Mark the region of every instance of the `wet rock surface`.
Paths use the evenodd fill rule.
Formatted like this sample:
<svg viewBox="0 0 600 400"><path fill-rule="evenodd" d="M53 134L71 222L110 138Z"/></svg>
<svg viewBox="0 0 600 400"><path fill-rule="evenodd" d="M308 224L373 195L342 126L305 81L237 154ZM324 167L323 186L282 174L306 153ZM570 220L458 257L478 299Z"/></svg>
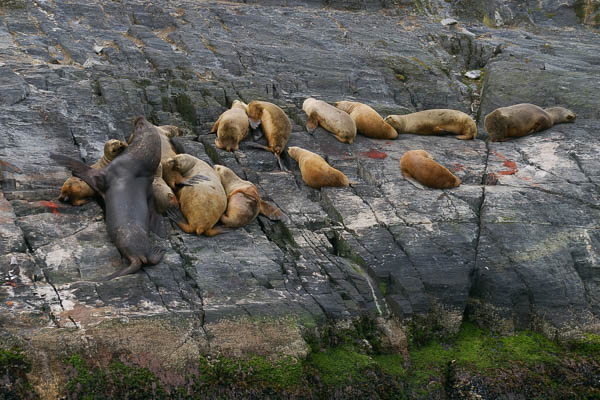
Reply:
<svg viewBox="0 0 600 400"><path fill-rule="evenodd" d="M486 27L480 16L462 12L467 3L381 2L336 2L336 7L326 7L320 2L229 2L55 1L15 2L0 5L0 238L0 331L3 343L31 344L43 359L56 360L62 351L125 352L141 364L166 369L182 366L200 354L302 356L307 352L303 329L366 315L427 324L444 334L457 332L464 317L503 334L526 328L566 337L599 330L600 304L600 173L598 132L600 128L600 35L593 29L597 6L592 0L581 26L576 4L560 5L562 18L527 21L510 29ZM77 208L56 200L68 172L48 157L55 152L92 163L101 156L105 140L128 138L134 116L144 115L156 124L174 124L186 132L181 142L187 152L213 164L223 164L257 185L262 196L280 206L290 221L275 223L262 217L243 229L213 238L190 236L172 226L166 240L152 238L168 250L160 264L109 282L100 281L124 262L107 235L101 208L93 202ZM296 162L286 155L282 156L291 173L280 172L273 154L243 146L235 154L218 150L208 130L234 99L272 101L284 109L293 123L289 146L301 146L319 154L350 178L350 188L311 189L303 183ZM390 142L357 136L354 145L344 145L321 128L308 135L301 105L306 96L328 101L349 100L365 102L385 116L436 108L454 108L474 115L479 127L478 140L460 141L453 137L402 135ZM483 117L495 108L523 102L570 108L579 116L574 124L562 124L535 135L503 143L486 143ZM425 149L463 181L459 188L444 191L418 187L401 177L399 160L405 150ZM486 2L485 16L509 11L515 2ZM38 391L51 396L61 385L40 378ZM463 78L463 73L481 67L484 77L477 81ZM47 375L53 361L35 364L37 376ZM459 23L443 27L438 20L451 14Z"/></svg>

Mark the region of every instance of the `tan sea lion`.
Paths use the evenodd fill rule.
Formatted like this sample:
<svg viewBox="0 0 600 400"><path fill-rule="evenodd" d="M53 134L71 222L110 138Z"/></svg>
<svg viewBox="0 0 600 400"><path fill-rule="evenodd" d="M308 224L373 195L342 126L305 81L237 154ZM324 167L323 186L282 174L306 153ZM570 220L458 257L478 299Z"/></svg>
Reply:
<svg viewBox="0 0 600 400"><path fill-rule="evenodd" d="M555 124L575 121L576 114L566 108L560 107L543 108L529 103L524 103L511 106L498 108L493 111L485 117L484 124L489 135L490 141L505 141L512 137L521 137L531 133L538 132L550 128Z"/></svg>
<svg viewBox="0 0 600 400"><path fill-rule="evenodd" d="M321 157L314 153L299 147L292 146L288 148L289 155L298 162L302 177L305 183L309 186L315 188L319 188L327 186L335 187L340 186L349 186L348 178L340 171L332 167Z"/></svg>
<svg viewBox="0 0 600 400"><path fill-rule="evenodd" d="M255 185L248 181L240 179L231 169L221 165L216 165L214 169L219 176L226 193L228 202L226 211L221 217L220 222L227 227L236 228L245 226L251 222L261 213L272 220L280 220L283 216L281 210L271 203L266 201L262 200Z"/></svg>
<svg viewBox="0 0 600 400"><path fill-rule="evenodd" d="M248 116L246 111L248 106L243 102L238 100L234 100L230 109L221 114L209 133L217 133L217 137L215 140L215 144L217 148L228 151L237 151L239 148L239 144L246 135L248 131L249 125Z"/></svg>
<svg viewBox="0 0 600 400"><path fill-rule="evenodd" d="M424 150L413 150L405 152L400 161L400 166L402 173L405 177L411 177L426 186L440 189L456 187L461 184L461 180L453 174L446 168L434 161L432 156Z"/></svg>
<svg viewBox="0 0 600 400"><path fill-rule="evenodd" d="M386 122L383 119L374 109L367 105L358 102L344 101L340 101L335 103L336 108L348 113L355 123L358 133L371 138L380 139L393 139L397 138L398 134L394 128Z"/></svg>
<svg viewBox="0 0 600 400"><path fill-rule="evenodd" d="M95 192L89 185L79 178L71 175L62 186L59 200L67 202L70 201L73 206L80 206L88 202L89 198L93 197ZM98 169L104 168L128 146L127 143L115 139L111 139L104 144L104 153L101 159L92 165L91 168Z"/></svg>
<svg viewBox="0 0 600 400"><path fill-rule="evenodd" d="M165 215L169 209L179 210L179 203L176 196L171 188L167 184L163 178L163 171L162 164L159 165L155 173L152 188L156 210L161 214Z"/></svg>
<svg viewBox="0 0 600 400"><path fill-rule="evenodd" d="M306 126L308 132L313 132L319 125L329 132L333 133L338 140L343 143L352 144L356 136L357 127L353 119L345 112L323 101L312 98L307 98L303 103L302 109L309 117L307 121Z"/></svg>
<svg viewBox="0 0 600 400"><path fill-rule="evenodd" d="M423 135L438 134L445 132L449 132L457 135L456 139L474 139L477 135L477 128L473 119L468 115L458 110L444 109L432 109L404 115L390 115L385 118L386 122L396 129L397 133L411 133Z"/></svg>
<svg viewBox="0 0 600 400"><path fill-rule="evenodd" d="M280 157L281 152L284 150L291 133L291 124L288 117L282 109L276 105L268 102L260 101L251 101L246 108L250 126L254 129L260 124L267 141L268 147L262 146L258 146L272 152L277 158L280 168L284 170Z"/></svg>
<svg viewBox="0 0 600 400"><path fill-rule="evenodd" d="M174 184L180 184L190 180L197 176L203 176L204 180L181 188L177 194L181 210L186 220L174 217L168 210L167 213L178 225L184 232L210 236L222 233L222 230L213 228L227 208L227 196L218 175L209 164L193 156L186 154L180 154L166 161L167 165L180 176Z"/></svg>

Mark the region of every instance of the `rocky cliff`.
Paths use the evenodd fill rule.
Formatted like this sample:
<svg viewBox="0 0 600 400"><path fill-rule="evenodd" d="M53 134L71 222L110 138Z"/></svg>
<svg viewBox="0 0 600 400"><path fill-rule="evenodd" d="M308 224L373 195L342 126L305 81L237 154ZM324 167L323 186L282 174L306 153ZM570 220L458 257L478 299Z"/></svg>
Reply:
<svg viewBox="0 0 600 400"><path fill-rule="evenodd" d="M509 335L527 329L553 339L578 340L600 332L600 145L600 2L595 0L383 1L273 1L3 0L0 4L0 323L2 347L23 349L32 365L27 375L32 395L50 398L66 395L65 359L77 353L102 365L113 359L150 369L163 384L178 385L186 368L210 357L241 359L253 355L275 360L288 356L301 361L311 352L308 337L322 337L325 329L371 320L385 352L406 354L407 339L422 331L431 337L454 338L466 320L496 334ZM100 157L106 139L127 139L136 115L144 115L156 124L176 124L186 133L181 142L187 152L213 164L223 164L256 184L263 197L276 203L290 219L285 224L260 217L248 227L214 238L191 236L172 226L167 239L153 238L168 250L160 264L109 282L100 281L123 262L107 236L102 210L94 201L78 208L57 201L60 187L70 174L48 157L53 153L78 157L90 164ZM350 179L350 188L311 189L303 183L295 160L283 156L291 173L281 172L271 153L245 147L232 154L217 149L208 130L234 99L272 101L284 109L294 124L289 145L304 147L323 156ZM331 102L344 99L368 103L383 115L450 107L473 115L479 126L478 140L460 141L451 136L402 135L391 142L358 137L353 145L342 144L321 128L307 134L301 104L307 96ZM523 102L566 107L578 114L576 122L516 140L499 143L485 142L484 116L497 107ZM404 151L424 148L462 180L460 188L442 191L415 186L401 176L398 162ZM474 81L463 76L467 70L481 70L481 78Z"/></svg>

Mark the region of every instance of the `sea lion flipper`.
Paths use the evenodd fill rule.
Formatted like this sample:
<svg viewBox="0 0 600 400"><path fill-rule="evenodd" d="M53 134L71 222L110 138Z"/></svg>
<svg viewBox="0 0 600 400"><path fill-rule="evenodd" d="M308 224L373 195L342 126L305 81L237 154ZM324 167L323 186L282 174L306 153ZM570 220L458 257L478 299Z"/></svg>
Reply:
<svg viewBox="0 0 600 400"><path fill-rule="evenodd" d="M269 219L274 220L282 220L284 219L284 215L282 211L276 206L272 203L261 199L260 204L260 213L268 217Z"/></svg>
<svg viewBox="0 0 600 400"><path fill-rule="evenodd" d="M216 133L218 129L219 124L221 119L222 114L223 115L222 113L214 124L209 133Z"/></svg>
<svg viewBox="0 0 600 400"><path fill-rule="evenodd" d="M150 230L162 238L166 238L166 229L164 223L163 217L159 214L155 207L154 200L152 200L149 209L149 226Z"/></svg>
<svg viewBox="0 0 600 400"><path fill-rule="evenodd" d="M233 229L219 225L205 231L204 232L205 235L209 237L215 236L224 233L228 232L233 230Z"/></svg>
<svg viewBox="0 0 600 400"><path fill-rule="evenodd" d="M276 156L278 163L279 166L281 170L285 172L289 172L289 170L284 166L281 158L279 154L273 154Z"/></svg>
<svg viewBox="0 0 600 400"><path fill-rule="evenodd" d="M247 146L264 150L271 151L271 150L269 147L262 145L261 144L249 141L245 141L247 142L244 142Z"/></svg>
<svg viewBox="0 0 600 400"><path fill-rule="evenodd" d="M177 183L176 186L192 186L198 183L209 181L211 180L211 179L201 174L197 174L190 178L183 181Z"/></svg>
<svg viewBox="0 0 600 400"><path fill-rule="evenodd" d="M108 281L121 276L125 275L132 274L138 271L142 266L141 260L137 259L132 260L129 266L119 270L108 276L103 279L104 281Z"/></svg>
<svg viewBox="0 0 600 400"><path fill-rule="evenodd" d="M86 183L95 191L102 194L106 188L106 183L104 170L98 170L94 169L80 161L69 157L57 154L51 154L50 157L51 158L72 171L73 176L80 178Z"/></svg>
<svg viewBox="0 0 600 400"><path fill-rule="evenodd" d="M307 121L306 124L306 128L309 133L312 133L318 126L318 122L317 118L313 115L311 115Z"/></svg>
<svg viewBox="0 0 600 400"><path fill-rule="evenodd" d="M185 217L179 208L173 205L167 208L166 213L168 218L179 225L180 224L187 224L187 221Z"/></svg>

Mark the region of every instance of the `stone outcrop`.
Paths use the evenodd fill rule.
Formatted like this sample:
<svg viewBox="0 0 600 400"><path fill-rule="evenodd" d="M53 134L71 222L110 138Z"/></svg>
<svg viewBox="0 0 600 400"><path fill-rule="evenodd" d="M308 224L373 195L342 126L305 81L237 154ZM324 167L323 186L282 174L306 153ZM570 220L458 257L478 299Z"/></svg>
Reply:
<svg viewBox="0 0 600 400"><path fill-rule="evenodd" d="M502 334L521 329L535 329L553 337L574 337L600 330L600 165L596 155L600 153L600 79L596 1L539 2L493 1L351 1L335 2L307 1L205 2L191 1L9 1L0 5L0 279L0 337L3 344L32 347L36 392L51 398L62 391L61 377L51 372L62 356L78 351L99 358L118 353L170 380L172 370L183 369L200 355L303 357L309 351L303 335L307 329L365 316L392 320L382 332L392 339L408 322L424 325L441 334L455 334L465 318ZM77 208L56 200L68 172L48 157L54 152L90 162L101 157L105 140L128 138L134 116L144 115L157 124L174 124L186 133L180 142L188 153L214 164L223 164L257 185L262 197L273 202L290 218L284 224L261 217L245 228L214 238L191 236L172 226L166 240L154 239L168 249L162 262L133 275L102 283L123 261L108 237L101 208L93 202ZM348 100L365 102L384 115L448 107L472 114L480 126L477 140L460 141L451 136L432 137L404 135L390 142L358 137L353 145L344 145L320 128L308 135L301 106L307 96L329 101ZM350 188L307 188L293 159L282 156L291 173L280 172L273 154L241 145L239 152L228 153L216 148L209 128L234 99L272 101L284 109L294 125L289 143L318 153L350 179ZM577 113L577 121L513 141L487 144L482 118L496 107L522 102L567 107ZM400 175L399 159L406 150L424 148L462 180L460 188L442 191L414 186ZM462 77L464 71L481 67L484 77L476 82ZM453 15L460 23L443 27L438 19Z"/></svg>

